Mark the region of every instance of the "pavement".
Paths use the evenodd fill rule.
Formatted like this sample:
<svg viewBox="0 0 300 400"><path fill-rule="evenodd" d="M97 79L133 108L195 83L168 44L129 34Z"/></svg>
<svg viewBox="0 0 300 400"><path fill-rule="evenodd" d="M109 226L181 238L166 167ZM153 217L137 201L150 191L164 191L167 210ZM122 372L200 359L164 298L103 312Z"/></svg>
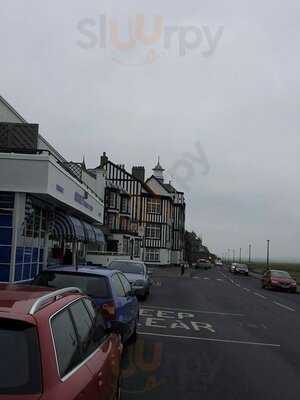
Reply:
<svg viewBox="0 0 300 400"><path fill-rule="evenodd" d="M209 271L191 270L182 277L174 269L153 275L154 284L149 299L140 303L140 321L137 341L125 348L121 383L122 391L122 400L132 400L139 399L148 400L189 399L256 400L282 400L299 399L300 389L300 295L263 290L255 277L232 275L223 267L214 267Z"/></svg>

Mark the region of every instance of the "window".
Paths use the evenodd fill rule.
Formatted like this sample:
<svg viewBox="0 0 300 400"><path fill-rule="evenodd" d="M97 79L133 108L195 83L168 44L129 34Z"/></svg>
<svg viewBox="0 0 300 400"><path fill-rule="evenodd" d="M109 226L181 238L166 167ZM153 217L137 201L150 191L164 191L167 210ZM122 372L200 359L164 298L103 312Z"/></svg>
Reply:
<svg viewBox="0 0 300 400"><path fill-rule="evenodd" d="M108 215L108 225L110 229L117 229L117 218L116 214L110 213Z"/></svg>
<svg viewBox="0 0 300 400"><path fill-rule="evenodd" d="M160 199L155 199L149 198L147 202L147 211L148 213L161 214L161 203Z"/></svg>
<svg viewBox="0 0 300 400"><path fill-rule="evenodd" d="M121 211L122 213L126 213L129 214L130 212L130 198L126 196L122 196L121 201Z"/></svg>
<svg viewBox="0 0 300 400"><path fill-rule="evenodd" d="M124 218L120 218L120 227L122 231L127 231L125 232L129 231L129 218L127 217L122 217Z"/></svg>
<svg viewBox="0 0 300 400"><path fill-rule="evenodd" d="M94 307L91 301L87 299L84 299L84 303L91 317L92 321L93 330L92 339L90 344L91 348L91 352L101 345L101 344L106 338L107 337L106 332L106 325L100 311L97 312Z"/></svg>
<svg viewBox="0 0 300 400"><path fill-rule="evenodd" d="M87 310L82 301L77 301L71 305L70 309L78 336L81 349L83 358L86 358L90 353L90 345L92 326L92 321L90 316Z"/></svg>
<svg viewBox="0 0 300 400"><path fill-rule="evenodd" d="M36 328L30 324L18 321L2 319L1 317L0 324L0 395L26 395L42 393L41 363L40 358L39 345Z"/></svg>
<svg viewBox="0 0 300 400"><path fill-rule="evenodd" d="M132 291L131 286L129 282L125 276L121 274L118 274L118 276L121 281L125 291L125 293L127 296L130 295L131 291Z"/></svg>
<svg viewBox="0 0 300 400"><path fill-rule="evenodd" d="M115 270L118 270L126 274L127 273L139 274L143 275L144 273L144 264L140 262L122 261L115 260L110 263L108 268Z"/></svg>
<svg viewBox="0 0 300 400"><path fill-rule="evenodd" d="M135 240L134 245L134 257L139 257L140 255L140 240Z"/></svg>
<svg viewBox="0 0 300 400"><path fill-rule="evenodd" d="M112 283L118 297L125 297L125 294L124 289L120 280L117 275L118 274L116 274L112 276Z"/></svg>
<svg viewBox="0 0 300 400"><path fill-rule="evenodd" d="M160 260L160 256L159 249L153 248L147 248L146 251L146 261L153 262L159 262Z"/></svg>
<svg viewBox="0 0 300 400"><path fill-rule="evenodd" d="M161 226L157 224L150 224L146 226L146 230L145 235L147 238L151 238L160 239L161 231Z"/></svg>
<svg viewBox="0 0 300 400"><path fill-rule="evenodd" d="M58 314L54 317L52 319L51 325L53 334L60 376L63 377L73 369L79 364L81 360L80 353L80 347L71 318L69 311L66 309Z"/></svg>
<svg viewBox="0 0 300 400"><path fill-rule="evenodd" d="M59 272L51 271L43 271L33 282L33 284L39 286L44 286L59 289L67 287L76 287L80 288L83 292L94 298L100 297L105 298L110 297L110 291L108 285L107 278L99 275L86 274L75 273L77 274Z"/></svg>
<svg viewBox="0 0 300 400"><path fill-rule="evenodd" d="M109 208L111 208L116 209L117 207L117 193L115 192L110 192L109 195Z"/></svg>

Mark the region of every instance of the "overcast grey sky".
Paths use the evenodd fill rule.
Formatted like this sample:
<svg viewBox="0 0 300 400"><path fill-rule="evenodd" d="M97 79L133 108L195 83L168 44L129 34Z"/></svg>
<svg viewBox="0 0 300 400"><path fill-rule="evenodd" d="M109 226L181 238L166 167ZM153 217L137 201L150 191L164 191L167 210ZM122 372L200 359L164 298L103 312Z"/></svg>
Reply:
<svg viewBox="0 0 300 400"><path fill-rule="evenodd" d="M159 154L163 166L168 169L174 185L186 192L187 226L202 234L209 247L221 255L225 249L242 247L246 253L249 241L253 244L255 257L265 257L265 241L271 239L271 258L300 257L299 164L300 89L299 64L300 4L295 0L278 1L230 0L222 3L215 0L191 0L184 2L165 0L94 1L64 0L60 1L2 0L0 22L1 67L0 82L1 93L28 121L40 123L40 131L67 159L80 160L85 153L88 166L96 166L101 152L106 151L113 161L124 164L130 169L133 164L145 165L149 175ZM153 33L155 16L159 16L164 28L156 43L146 44L133 29L133 48L121 50L110 38L110 20L114 23L121 41L128 40L129 24L136 29L136 14L144 15L147 34ZM171 27L178 29L169 40L166 31ZM107 27L104 32L101 23L105 19ZM209 45L215 40L215 47Z"/></svg>

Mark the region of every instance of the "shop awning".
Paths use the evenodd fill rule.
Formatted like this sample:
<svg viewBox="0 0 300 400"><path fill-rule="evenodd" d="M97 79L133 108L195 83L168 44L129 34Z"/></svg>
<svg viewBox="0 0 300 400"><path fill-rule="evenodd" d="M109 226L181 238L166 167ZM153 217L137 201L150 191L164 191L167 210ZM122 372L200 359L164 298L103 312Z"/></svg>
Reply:
<svg viewBox="0 0 300 400"><path fill-rule="evenodd" d="M67 218L69 218L73 224L75 235L74 239L80 241L85 241L86 239L84 228L82 222L78 219L72 216L68 216Z"/></svg>
<svg viewBox="0 0 300 400"><path fill-rule="evenodd" d="M52 232L53 237L58 240L75 241L79 241L91 243L105 243L105 238L103 232L99 229L84 221L82 221L75 217L65 214L58 213L55 215L55 219Z"/></svg>
<svg viewBox="0 0 300 400"><path fill-rule="evenodd" d="M94 243L96 240L95 232L92 226L92 225L89 224L83 221L82 223L83 223L85 234L85 238L86 242Z"/></svg>
<svg viewBox="0 0 300 400"><path fill-rule="evenodd" d="M56 239L73 240L74 238L74 234L73 225L71 221L69 220L67 216L59 213L55 215L55 219L53 227L53 235Z"/></svg>

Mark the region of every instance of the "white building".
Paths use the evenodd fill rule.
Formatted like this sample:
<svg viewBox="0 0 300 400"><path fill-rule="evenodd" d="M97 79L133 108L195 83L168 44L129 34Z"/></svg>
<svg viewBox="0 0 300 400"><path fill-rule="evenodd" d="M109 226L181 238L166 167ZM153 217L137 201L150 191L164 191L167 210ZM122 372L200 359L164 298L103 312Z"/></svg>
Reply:
<svg viewBox="0 0 300 400"><path fill-rule="evenodd" d="M85 260L86 249L88 245L100 250L104 245L104 236L101 230L104 216L104 201L105 179L104 174L93 174L87 171L83 165L67 162L38 132L38 125L28 123L0 96L0 281L20 282L30 280L43 268L51 264L56 265L61 263L74 264Z"/></svg>

